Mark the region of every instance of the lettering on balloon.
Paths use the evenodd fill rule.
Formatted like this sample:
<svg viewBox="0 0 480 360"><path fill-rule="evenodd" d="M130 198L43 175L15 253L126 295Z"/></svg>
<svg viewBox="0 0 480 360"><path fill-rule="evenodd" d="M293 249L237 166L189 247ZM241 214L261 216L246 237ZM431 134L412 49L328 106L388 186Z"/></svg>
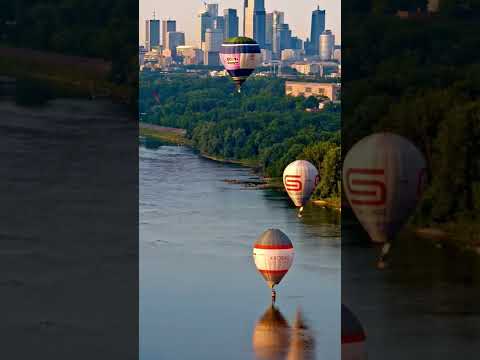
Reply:
<svg viewBox="0 0 480 360"><path fill-rule="evenodd" d="M286 175L284 178L284 182L286 190L289 191L302 191L303 185L301 181L301 176L299 175Z"/></svg>
<svg viewBox="0 0 480 360"><path fill-rule="evenodd" d="M381 206L385 205L386 199L386 186L384 182L384 169L351 168L347 170L346 178L347 176L347 189L351 195L350 198L351 203L355 205L368 206Z"/></svg>

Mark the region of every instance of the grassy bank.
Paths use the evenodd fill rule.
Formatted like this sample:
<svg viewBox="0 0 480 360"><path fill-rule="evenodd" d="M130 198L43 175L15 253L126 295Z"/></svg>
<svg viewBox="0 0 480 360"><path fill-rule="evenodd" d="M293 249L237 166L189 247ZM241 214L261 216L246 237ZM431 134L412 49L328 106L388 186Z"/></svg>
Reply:
<svg viewBox="0 0 480 360"><path fill-rule="evenodd" d="M139 129L140 127L140 136L146 136L158 140L172 144L179 145L191 146L191 142L186 136L185 130L181 129L165 127L157 126L140 122Z"/></svg>

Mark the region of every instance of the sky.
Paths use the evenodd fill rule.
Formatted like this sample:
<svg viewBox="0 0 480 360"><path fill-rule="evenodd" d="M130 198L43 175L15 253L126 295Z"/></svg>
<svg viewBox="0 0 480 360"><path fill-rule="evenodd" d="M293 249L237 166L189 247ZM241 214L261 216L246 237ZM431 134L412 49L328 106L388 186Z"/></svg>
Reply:
<svg viewBox="0 0 480 360"><path fill-rule="evenodd" d="M326 9L326 28L330 29L334 32L337 44L341 43L341 0L320 1L308 0L265 0L266 12L277 10L285 12L285 23L289 23L293 36L297 36L304 40L309 37L311 22L311 13L319 5L321 9ZM156 19L165 19L170 18L177 21L177 31L184 31L187 45L195 45L195 33L197 21L196 17L203 4L203 0L139 0L139 42L144 43L145 20L151 18L154 10L156 14ZM223 14L223 9L228 8L236 8L239 16L239 28L240 34L242 29L242 10L243 0L209 0L206 2L219 4L219 14Z"/></svg>

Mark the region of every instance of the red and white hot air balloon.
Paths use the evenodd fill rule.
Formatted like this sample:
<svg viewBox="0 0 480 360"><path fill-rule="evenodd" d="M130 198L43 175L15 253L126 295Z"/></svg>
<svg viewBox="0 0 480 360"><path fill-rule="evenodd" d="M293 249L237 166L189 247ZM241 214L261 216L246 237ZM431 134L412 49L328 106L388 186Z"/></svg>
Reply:
<svg viewBox="0 0 480 360"><path fill-rule="evenodd" d="M317 168L306 160L296 160L288 165L283 172L283 183L286 190L296 207L300 207L300 213L303 209L303 206L308 202L319 181L319 176Z"/></svg>
<svg viewBox="0 0 480 360"><path fill-rule="evenodd" d="M283 232L277 229L269 229L260 235L260 236L255 242L253 252L253 256L255 264L258 270L264 278L269 286L272 290L272 298L275 302L275 295L274 286L279 284L290 268L293 262L294 254L294 249L291 241Z"/></svg>
<svg viewBox="0 0 480 360"><path fill-rule="evenodd" d="M343 166L343 184L346 196L356 216L369 235L373 243L388 244L400 230L414 210L423 190L426 179L426 161L421 152L409 141L398 135L390 133L376 133L363 139L353 146L345 158ZM388 247L384 247L384 251L388 251Z"/></svg>

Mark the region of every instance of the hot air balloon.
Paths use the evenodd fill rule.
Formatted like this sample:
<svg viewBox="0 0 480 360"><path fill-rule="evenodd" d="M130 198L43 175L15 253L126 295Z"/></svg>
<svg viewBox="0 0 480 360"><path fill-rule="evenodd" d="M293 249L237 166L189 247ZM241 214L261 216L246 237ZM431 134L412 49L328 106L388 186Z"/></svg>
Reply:
<svg viewBox="0 0 480 360"><path fill-rule="evenodd" d="M300 208L299 212L301 213L304 205L308 202L319 181L318 170L309 162L305 160L296 160L288 165L283 172L283 183L286 190L295 205Z"/></svg>
<svg viewBox="0 0 480 360"><path fill-rule="evenodd" d="M415 208L423 190L426 179L426 163L422 154L411 142L400 136L390 133L377 133L363 139L353 146L345 158L343 168L343 183L346 196L356 216L367 232L374 243L384 244L378 267L384 267L383 258L390 248L390 242L402 227Z"/></svg>
<svg viewBox="0 0 480 360"><path fill-rule="evenodd" d="M349 308L342 304L341 309L341 360L367 360L367 353L365 345L366 343L366 336L363 328L357 317L353 314Z"/></svg>
<svg viewBox="0 0 480 360"><path fill-rule="evenodd" d="M222 44L220 55L221 62L235 83L239 93L243 84L261 62L261 51L259 46L253 39L246 37L235 37L227 40Z"/></svg>
<svg viewBox="0 0 480 360"><path fill-rule="evenodd" d="M260 236L255 242L253 252L254 261L257 268L266 281L269 286L272 290L272 300L274 303L276 294L274 288L275 285L279 284L282 279L286 274L293 263L294 253L293 245L288 237L281 231L277 229L269 229L260 235Z"/></svg>
<svg viewBox="0 0 480 360"><path fill-rule="evenodd" d="M273 305L271 305L260 318L255 326L253 333L253 347L256 359L263 360L276 360L285 359L287 353L290 336L290 327L287 321L279 310Z"/></svg>

